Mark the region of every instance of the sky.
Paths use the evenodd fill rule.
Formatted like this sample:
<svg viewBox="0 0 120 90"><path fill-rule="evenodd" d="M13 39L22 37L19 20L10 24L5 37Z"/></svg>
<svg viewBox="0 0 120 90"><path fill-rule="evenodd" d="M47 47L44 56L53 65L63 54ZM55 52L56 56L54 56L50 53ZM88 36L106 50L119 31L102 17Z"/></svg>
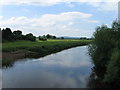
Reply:
<svg viewBox="0 0 120 90"><path fill-rule="evenodd" d="M46 34L50 34L58 36L62 36L79 37L92 37L93 33L95 32L95 28L100 25L105 24L109 26L110 27L114 19L115 20L118 16L118 1L120 0L0 0L0 28L5 28L7 27L12 29L12 31L16 30L20 30L24 33L22 34L32 33L37 36Z"/></svg>

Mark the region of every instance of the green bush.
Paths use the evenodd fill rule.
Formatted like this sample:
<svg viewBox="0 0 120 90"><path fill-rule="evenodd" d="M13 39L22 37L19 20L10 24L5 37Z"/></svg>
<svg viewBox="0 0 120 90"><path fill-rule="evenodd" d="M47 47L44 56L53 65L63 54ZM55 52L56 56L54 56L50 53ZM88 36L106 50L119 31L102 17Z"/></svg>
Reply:
<svg viewBox="0 0 120 90"><path fill-rule="evenodd" d="M111 59L108 63L107 68L107 73L105 75L104 81L110 84L116 84L116 85L120 84L120 49L118 52L118 48L117 50L116 48L112 54Z"/></svg>
<svg viewBox="0 0 120 90"><path fill-rule="evenodd" d="M30 33L25 35L25 39L31 41L36 41L36 37L32 35L34 34Z"/></svg>
<svg viewBox="0 0 120 90"><path fill-rule="evenodd" d="M112 54L110 53L112 49L113 47L114 49L114 44L113 33L114 31L106 26L103 25L103 26L97 28L95 34L94 32L94 37L93 44L89 46L89 52L92 57L94 64L98 67L106 68L105 67L105 66L110 57L108 56ZM102 61L102 65L101 63Z"/></svg>
<svg viewBox="0 0 120 90"><path fill-rule="evenodd" d="M120 25L120 21L118 20L119 21L114 21L112 25L112 28L107 27L106 25L102 25L101 27L97 27L96 30L96 31L93 36L94 40L93 38L93 42L90 46L89 44L89 53L92 58L94 65L95 63L95 68L97 72L95 72L98 77L98 78L102 78L102 82L103 80L104 82L114 86L120 86L119 84L120 82L120 76L119 78L120 74L120 27L119 29ZM101 72L102 72L102 77L101 75L97 75Z"/></svg>
<svg viewBox="0 0 120 90"><path fill-rule="evenodd" d="M47 38L42 36L39 36L39 40L43 41L47 41Z"/></svg>

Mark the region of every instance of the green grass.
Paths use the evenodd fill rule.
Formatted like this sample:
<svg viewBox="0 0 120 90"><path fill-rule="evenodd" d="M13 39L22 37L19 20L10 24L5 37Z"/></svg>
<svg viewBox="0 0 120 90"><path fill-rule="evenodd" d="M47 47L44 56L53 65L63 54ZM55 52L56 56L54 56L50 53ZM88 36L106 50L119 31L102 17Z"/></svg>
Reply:
<svg viewBox="0 0 120 90"><path fill-rule="evenodd" d="M35 49L41 48L45 48L43 47L49 48L53 48L57 46L63 47L67 47L78 46L82 44L87 44L91 42L90 40L52 40L42 41L36 40L36 42L26 41L19 41L11 42L3 43L2 46L2 51L4 52L8 52L20 50L30 50L34 48L34 49L37 48Z"/></svg>

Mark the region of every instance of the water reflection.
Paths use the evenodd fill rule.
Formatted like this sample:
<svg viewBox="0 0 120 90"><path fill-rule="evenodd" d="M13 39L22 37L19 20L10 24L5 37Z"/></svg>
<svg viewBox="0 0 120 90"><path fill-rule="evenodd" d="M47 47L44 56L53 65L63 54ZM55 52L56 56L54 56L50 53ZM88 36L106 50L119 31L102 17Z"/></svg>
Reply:
<svg viewBox="0 0 120 90"><path fill-rule="evenodd" d="M90 58L87 54L87 48L86 46L82 46L82 47L73 48L68 50L65 50L61 52L47 56L42 58L36 59L28 59L20 60L15 62L13 67L9 68L3 69L3 87L6 88L48 88L46 87L53 88L83 88L87 87L87 80L90 74L92 65L91 66Z"/></svg>

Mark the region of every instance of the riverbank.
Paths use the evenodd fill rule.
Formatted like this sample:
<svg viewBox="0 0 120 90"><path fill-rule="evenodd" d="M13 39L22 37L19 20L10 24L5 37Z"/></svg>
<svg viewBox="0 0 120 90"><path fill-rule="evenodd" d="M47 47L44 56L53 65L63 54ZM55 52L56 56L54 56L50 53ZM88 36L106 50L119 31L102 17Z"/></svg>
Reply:
<svg viewBox="0 0 120 90"><path fill-rule="evenodd" d="M90 40L53 40L43 41L39 41L37 40L36 42L24 41L19 41L4 43L2 45L2 62L3 66L6 65L8 65L14 62L15 60L23 58L37 58L41 57L54 53L70 48L78 46L81 46L89 44L92 41Z"/></svg>

